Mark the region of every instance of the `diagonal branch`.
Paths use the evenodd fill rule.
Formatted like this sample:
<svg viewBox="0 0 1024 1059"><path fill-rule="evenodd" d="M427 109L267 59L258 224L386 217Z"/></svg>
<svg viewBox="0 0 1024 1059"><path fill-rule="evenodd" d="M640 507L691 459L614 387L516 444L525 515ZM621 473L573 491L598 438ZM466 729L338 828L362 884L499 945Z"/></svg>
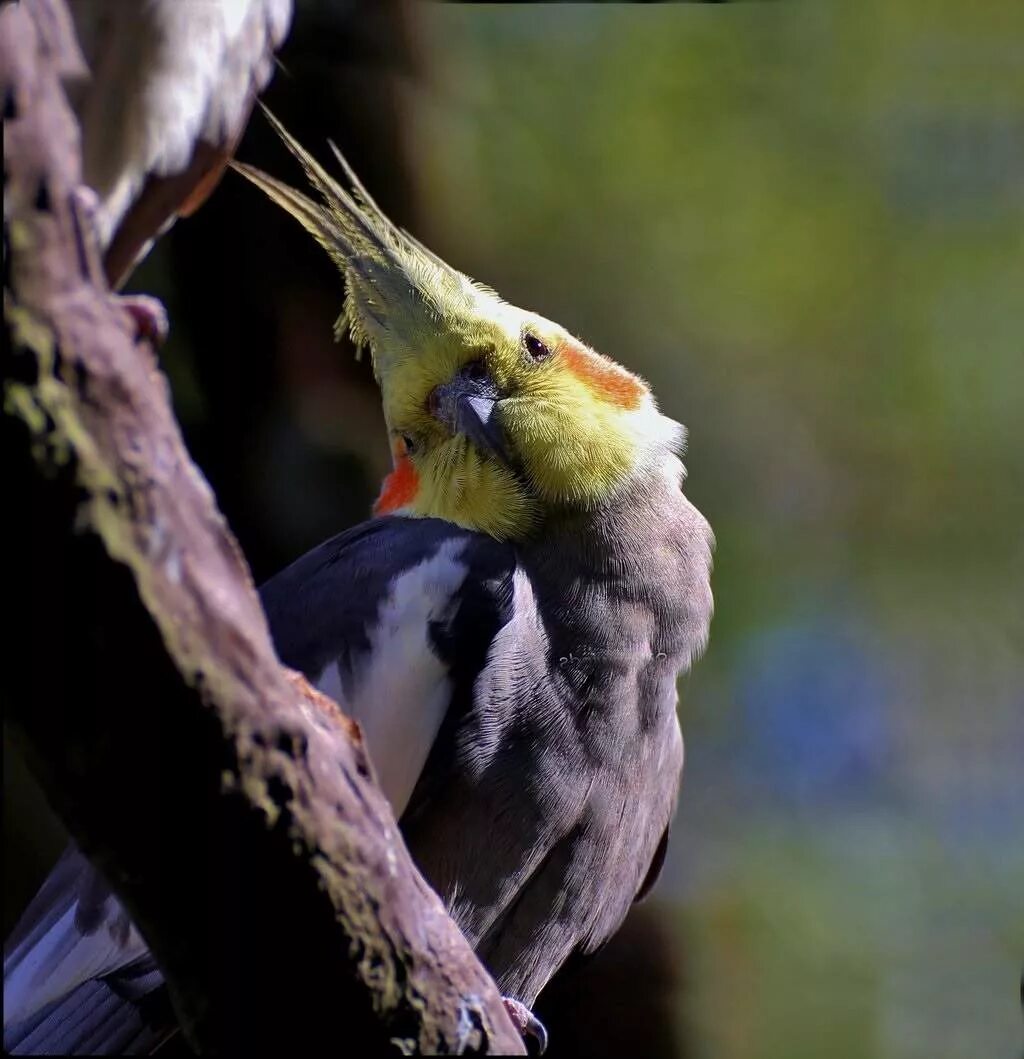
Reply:
<svg viewBox="0 0 1024 1059"><path fill-rule="evenodd" d="M336 1045L381 1050L522 1052L496 988L409 858L388 805L376 786L358 732L334 707L277 662L246 563L206 483L186 453L153 352L133 339L130 319L105 288L94 242L73 195L80 169L76 127L59 82L77 54L61 4L52 0L0 9L0 81L5 117L5 331L2 427L9 559L25 589L11 601L19 619L3 668L8 713L54 806L123 899L166 974L177 1012L192 1044L205 1051Z"/></svg>

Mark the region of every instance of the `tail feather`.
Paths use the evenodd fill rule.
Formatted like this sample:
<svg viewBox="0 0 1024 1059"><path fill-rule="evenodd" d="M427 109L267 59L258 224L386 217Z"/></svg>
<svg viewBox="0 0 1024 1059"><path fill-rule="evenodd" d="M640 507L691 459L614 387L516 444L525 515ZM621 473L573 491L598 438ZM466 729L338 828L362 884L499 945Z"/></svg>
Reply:
<svg viewBox="0 0 1024 1059"><path fill-rule="evenodd" d="M4 957L4 1021L22 1021L60 997L68 995L82 983L115 972L147 954L146 946L106 884L76 847L67 850L22 917L11 936Z"/></svg>
<svg viewBox="0 0 1024 1059"><path fill-rule="evenodd" d="M107 884L76 847L70 846L8 937L4 955L4 1049L13 1054L115 1054L147 1048L159 1042L161 1028L173 1023L169 1011L154 1023L144 1010L150 996L162 989L163 977L143 941Z"/></svg>
<svg viewBox="0 0 1024 1059"><path fill-rule="evenodd" d="M108 1055L149 1054L174 1031L169 1009L156 1017L144 1006L125 1001L107 981L95 980L83 984L67 996L59 998L24 1021L4 1025L4 1051L12 1055L54 1054L77 1055Z"/></svg>

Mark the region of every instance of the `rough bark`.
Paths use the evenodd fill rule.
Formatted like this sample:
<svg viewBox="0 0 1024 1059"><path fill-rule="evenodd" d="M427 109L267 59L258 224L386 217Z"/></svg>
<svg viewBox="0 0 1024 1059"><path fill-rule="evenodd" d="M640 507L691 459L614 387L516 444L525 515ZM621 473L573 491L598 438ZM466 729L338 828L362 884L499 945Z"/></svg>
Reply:
<svg viewBox="0 0 1024 1059"><path fill-rule="evenodd" d="M338 710L278 663L246 563L206 484L185 450L153 350L134 339L131 319L108 292L87 219L73 194L79 174L78 131L60 83L80 62L63 7L51 2L4 6L0 13L0 73L5 135L5 333L2 434L8 572L21 590L6 597L6 616L16 618L3 661L5 708L49 796L79 843L113 883L166 973L176 1010L191 1044L203 1051L316 1047L435 1052L522 1052L522 1044L504 1011L496 988L409 858L387 802L376 786L358 731Z"/></svg>

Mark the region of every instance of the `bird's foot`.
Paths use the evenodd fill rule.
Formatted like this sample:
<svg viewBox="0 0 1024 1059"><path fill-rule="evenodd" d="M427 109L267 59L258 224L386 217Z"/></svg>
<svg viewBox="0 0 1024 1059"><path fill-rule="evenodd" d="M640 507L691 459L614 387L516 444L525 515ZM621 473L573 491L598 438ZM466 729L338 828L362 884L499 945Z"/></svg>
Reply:
<svg viewBox="0 0 1024 1059"><path fill-rule="evenodd" d="M506 1011L523 1038L527 1043L529 1054L543 1055L546 1050L548 1043L548 1034L543 1024L533 1013L530 1009L520 1002L510 997L502 997ZM534 1046L530 1047L531 1041Z"/></svg>
<svg viewBox="0 0 1024 1059"><path fill-rule="evenodd" d="M127 312L133 323L135 341L148 340L157 347L163 344L167 337L169 329L167 312L159 299L147 295L113 293L113 297L118 305ZM92 239L96 245L103 246L105 242L101 221L102 209L100 198L90 186L82 184L75 187L71 192L78 225L90 228Z"/></svg>
<svg viewBox="0 0 1024 1059"><path fill-rule="evenodd" d="M126 295L116 295L117 304L128 313L134 324L136 341L147 339L155 346L161 346L167 338L169 329L167 313L161 301L154 297L142 294L128 294Z"/></svg>

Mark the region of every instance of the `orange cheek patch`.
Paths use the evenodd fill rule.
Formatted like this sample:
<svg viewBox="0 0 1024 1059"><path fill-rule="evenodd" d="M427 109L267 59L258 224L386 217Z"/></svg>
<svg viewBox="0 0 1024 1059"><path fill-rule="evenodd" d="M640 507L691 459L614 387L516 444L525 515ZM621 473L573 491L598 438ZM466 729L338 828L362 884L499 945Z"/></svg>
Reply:
<svg viewBox="0 0 1024 1059"><path fill-rule="evenodd" d="M410 504L416 496L419 485L418 474L410 459L401 451L396 448L396 460L394 469L384 480L380 494L373 508L374 515L381 515L396 511Z"/></svg>
<svg viewBox="0 0 1024 1059"><path fill-rule="evenodd" d="M567 368L598 396L627 410L637 409L643 398L646 389L638 380L624 369L610 361L574 343L566 342L561 346L559 351Z"/></svg>

